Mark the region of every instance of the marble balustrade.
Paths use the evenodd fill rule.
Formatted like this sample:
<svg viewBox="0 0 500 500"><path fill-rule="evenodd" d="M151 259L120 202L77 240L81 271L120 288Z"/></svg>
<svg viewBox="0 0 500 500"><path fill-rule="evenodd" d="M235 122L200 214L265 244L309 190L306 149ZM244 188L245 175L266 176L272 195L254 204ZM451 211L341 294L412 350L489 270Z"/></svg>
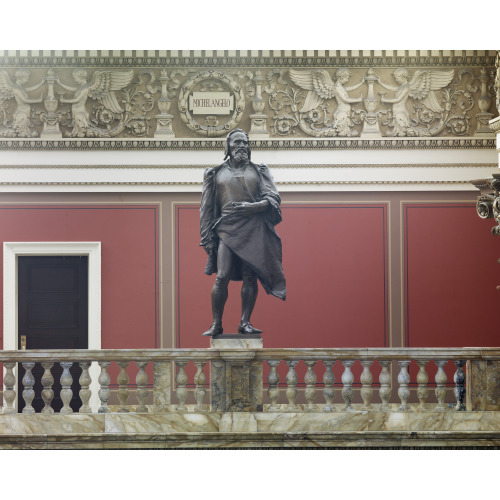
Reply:
<svg viewBox="0 0 500 500"><path fill-rule="evenodd" d="M55 413L51 405L55 380L51 370L56 362L62 367L60 398L63 403L61 414L73 414L70 404L73 397L71 367L75 362L81 368L79 398L82 403L77 413L135 413L232 411L230 406L225 410L213 405L214 380L224 364L231 363L231 371L224 370L224 376L234 376L231 389L242 386L254 387L247 410L244 404L238 411L293 412L321 412L378 410L384 412L430 411L434 412L497 409L484 395L489 378L495 380L500 370L495 369L494 376L487 374L500 363L500 348L436 348L307 349L223 349L210 349L27 351L0 351L0 362L3 366L3 414L16 413L17 398L20 393L25 403L22 413L35 413L32 404L35 394L35 378L33 374L34 363L40 363L43 368L41 396L45 405L41 412L49 416ZM264 369L244 371L245 363L256 363ZM23 365L25 373L20 381L16 376L18 363ZM252 380L244 382L245 373L251 373ZM99 406L92 406L91 400L96 400L97 393ZM224 394L217 394L219 403L224 400ZM257 386L261 396L254 391ZM255 380L255 373L262 380Z"/></svg>

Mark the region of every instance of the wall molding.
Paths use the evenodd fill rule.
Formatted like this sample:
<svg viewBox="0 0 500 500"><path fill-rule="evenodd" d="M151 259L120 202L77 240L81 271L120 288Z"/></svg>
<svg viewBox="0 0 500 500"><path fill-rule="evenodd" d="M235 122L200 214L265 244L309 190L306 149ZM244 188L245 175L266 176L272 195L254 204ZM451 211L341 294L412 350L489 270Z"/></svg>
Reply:
<svg viewBox="0 0 500 500"><path fill-rule="evenodd" d="M18 325L17 320L18 313L17 288L18 272L17 257L27 255L88 255L88 290L89 294L88 301L88 349L101 349L101 242L3 242L3 248L3 350L17 350ZM90 388L92 392L91 405L96 412L100 404L98 396L99 385L97 381L99 374L99 368L95 362L90 369L92 381Z"/></svg>
<svg viewBox="0 0 500 500"><path fill-rule="evenodd" d="M499 164L495 163L434 163L376 164L372 163L368 164L338 164L334 163L326 164L281 164L265 163L271 170L276 169L319 169L327 168L331 169L352 168L443 168L497 168ZM38 170L49 169L65 169L69 170L90 169L118 169L122 170L131 169L160 169L170 170L185 169L202 170L206 169L208 165L204 164L190 165L140 165L104 165L43 165L0 165L0 169L34 169Z"/></svg>
<svg viewBox="0 0 500 500"><path fill-rule="evenodd" d="M358 139L354 138L344 139L333 138L317 139L255 139L250 135L252 150L271 151L278 149L285 150L414 150L428 149L432 150L445 149L496 149L496 140L493 130L490 138L448 138L444 137L428 138L415 138L409 137L402 139L389 138L377 139ZM200 150L223 151L225 146L225 140L201 139L187 139L157 140L152 138L145 140L128 139L124 140L110 139L69 139L45 140L38 138L13 138L5 139L0 137L0 151L150 151L196 151Z"/></svg>

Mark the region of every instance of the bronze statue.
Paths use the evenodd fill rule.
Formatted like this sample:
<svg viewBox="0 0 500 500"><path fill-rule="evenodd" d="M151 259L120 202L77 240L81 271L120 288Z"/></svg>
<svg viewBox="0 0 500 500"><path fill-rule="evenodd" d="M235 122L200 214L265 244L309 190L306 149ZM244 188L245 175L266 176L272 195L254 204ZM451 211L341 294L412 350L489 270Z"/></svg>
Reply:
<svg viewBox="0 0 500 500"><path fill-rule="evenodd" d="M244 334L259 334L263 332L251 325L250 319L258 293L257 278L267 293L286 300L286 287L282 264L282 250L281 241L274 228L282 219L280 207L281 200L268 167L264 164L256 165L250 161L251 153L247 134L238 128L227 134L224 163L216 167L205 169L200 214L201 243L208 255L205 273L209 275L217 273L211 296L212 304L213 324L203 335L212 337L223 333L222 316L228 293L229 280L243 281L241 292L242 312L238 332Z"/></svg>

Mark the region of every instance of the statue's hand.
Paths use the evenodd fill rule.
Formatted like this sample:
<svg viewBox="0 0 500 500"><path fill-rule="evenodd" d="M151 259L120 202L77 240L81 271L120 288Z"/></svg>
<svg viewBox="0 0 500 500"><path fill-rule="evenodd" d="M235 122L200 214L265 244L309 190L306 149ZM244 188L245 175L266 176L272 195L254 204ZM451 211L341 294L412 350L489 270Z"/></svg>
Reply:
<svg viewBox="0 0 500 500"><path fill-rule="evenodd" d="M216 244L213 241L208 243L203 247L208 255L210 255L214 253L216 248Z"/></svg>
<svg viewBox="0 0 500 500"><path fill-rule="evenodd" d="M263 208L260 202L255 203L245 202L233 202L234 212L240 215L249 216L261 211Z"/></svg>

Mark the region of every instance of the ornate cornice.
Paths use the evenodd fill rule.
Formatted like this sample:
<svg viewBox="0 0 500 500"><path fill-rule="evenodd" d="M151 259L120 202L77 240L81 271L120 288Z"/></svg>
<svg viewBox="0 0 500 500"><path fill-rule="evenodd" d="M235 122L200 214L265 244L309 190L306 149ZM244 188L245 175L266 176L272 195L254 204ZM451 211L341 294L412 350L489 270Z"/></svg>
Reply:
<svg viewBox="0 0 500 500"><path fill-rule="evenodd" d="M0 56L0 67L23 65L33 67L76 66L99 67L177 67L181 66L198 68L219 66L228 67L260 66L265 67L306 67L339 66L368 67L381 65L393 67L404 66L429 66L494 65L497 51L460 50L418 50L414 51L404 50L389 50L385 51L363 50L332 51L280 50L217 51L195 50L163 51L159 50L143 51L68 50L56 51L30 50L32 51L3 51Z"/></svg>

